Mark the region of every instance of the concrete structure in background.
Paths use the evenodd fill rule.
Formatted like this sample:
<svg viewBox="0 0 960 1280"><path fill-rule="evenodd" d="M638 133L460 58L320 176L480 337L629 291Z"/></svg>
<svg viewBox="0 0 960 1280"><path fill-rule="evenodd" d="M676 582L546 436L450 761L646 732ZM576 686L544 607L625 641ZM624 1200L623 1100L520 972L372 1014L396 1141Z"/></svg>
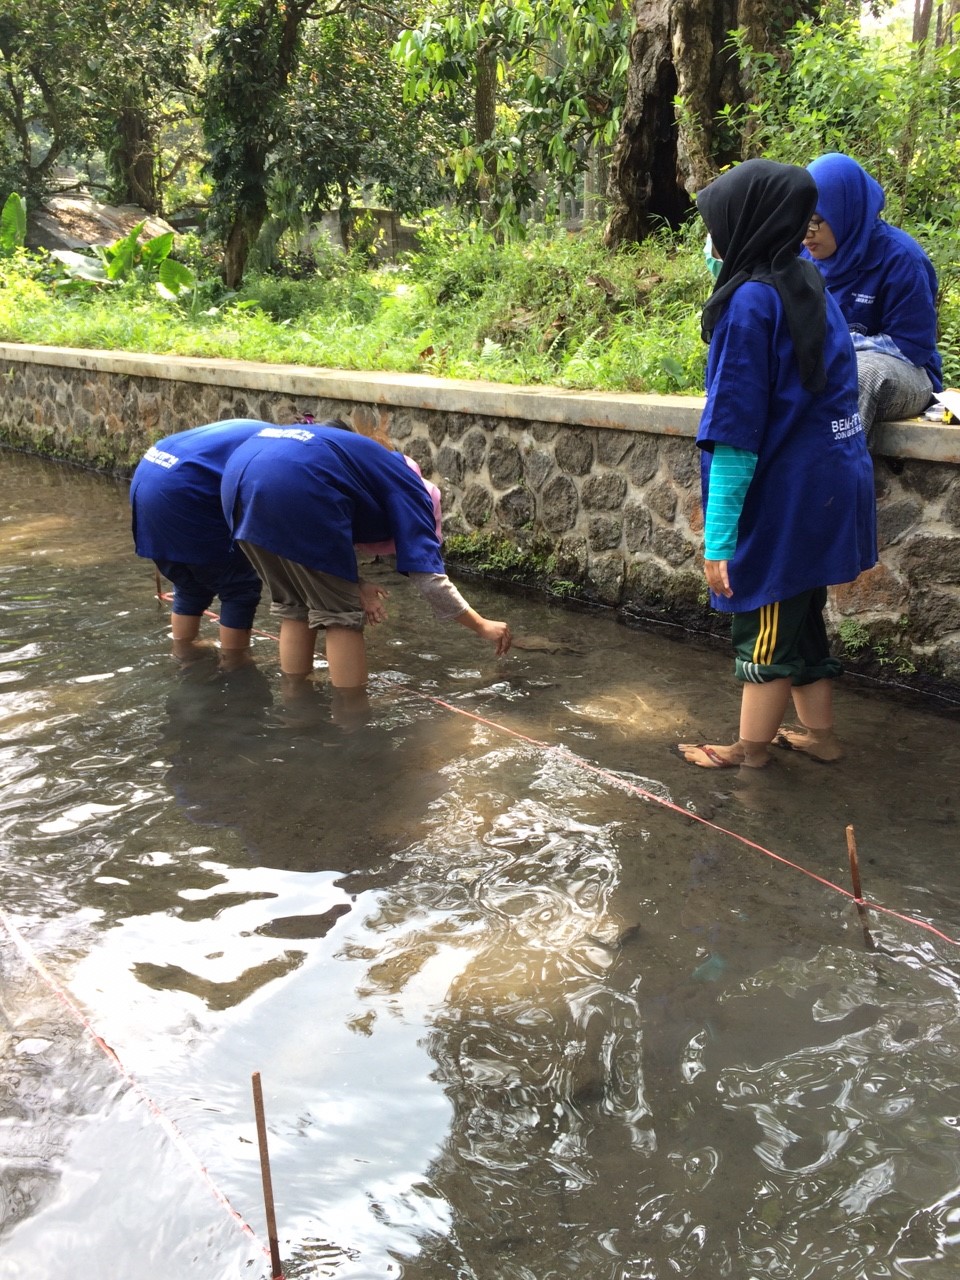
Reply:
<svg viewBox="0 0 960 1280"><path fill-rule="evenodd" d="M26 243L29 248L61 249L83 251L94 245L109 245L128 234L137 223L144 222L141 239L150 239L173 230L172 226L160 217L149 215L137 205L107 205L84 193L53 195L36 208L29 206Z"/></svg>
<svg viewBox="0 0 960 1280"><path fill-rule="evenodd" d="M721 631L725 623L705 605L698 458L693 441L703 400L693 397L587 393L410 375L313 370L304 367L0 344L0 441L17 448L127 476L150 443L161 436L209 421L250 415L283 425L305 414L348 417L357 429L403 449L442 490L448 561L615 609L624 621L669 623L698 630ZM831 590L829 618L849 658L867 673L927 688L960 691L960 427L917 421L879 426L876 470L881 562L853 584Z"/></svg>

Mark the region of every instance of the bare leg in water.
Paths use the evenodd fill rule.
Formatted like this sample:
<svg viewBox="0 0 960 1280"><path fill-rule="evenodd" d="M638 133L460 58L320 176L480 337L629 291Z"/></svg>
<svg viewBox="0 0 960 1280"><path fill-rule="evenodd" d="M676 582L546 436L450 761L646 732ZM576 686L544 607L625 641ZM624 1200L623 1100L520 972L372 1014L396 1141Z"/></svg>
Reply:
<svg viewBox="0 0 960 1280"><path fill-rule="evenodd" d="M198 639L201 622L201 616L171 613L172 654L182 666L186 666L201 659L215 656L216 647L212 641L206 640L202 641Z"/></svg>
<svg viewBox="0 0 960 1280"><path fill-rule="evenodd" d="M219 663L221 671L231 672L253 664L253 658L250 647L251 639L251 630L232 628L221 625L219 631L220 654Z"/></svg>
<svg viewBox="0 0 960 1280"><path fill-rule="evenodd" d="M333 693L333 716L336 723L351 727L364 720L369 706L366 690L368 676L365 641L362 630L331 626L326 628L326 654ZM281 692L288 705L303 697L307 688L307 680L312 672L318 628L311 628L306 621L284 618L280 627Z"/></svg>
<svg viewBox="0 0 960 1280"><path fill-rule="evenodd" d="M685 760L705 768L724 768L744 766L751 768L764 768L769 762L769 747L777 734L791 693L791 682L787 677L759 684L745 683L743 687L738 741L731 745L709 744L679 744L679 749Z"/></svg>
<svg viewBox="0 0 960 1280"><path fill-rule="evenodd" d="M199 660L217 656L217 647L212 640L199 640L199 633L201 622L201 616L172 613L171 618L172 651L175 658L185 667ZM226 672L234 671L253 662L250 650L251 631L221 626L219 630L219 667Z"/></svg>
<svg viewBox="0 0 960 1280"><path fill-rule="evenodd" d="M835 733L832 692L833 681L829 679L821 679L810 684L794 687L792 691L793 703L802 729L781 727L776 736L777 743L806 754L821 762L832 762L840 759L844 751Z"/></svg>

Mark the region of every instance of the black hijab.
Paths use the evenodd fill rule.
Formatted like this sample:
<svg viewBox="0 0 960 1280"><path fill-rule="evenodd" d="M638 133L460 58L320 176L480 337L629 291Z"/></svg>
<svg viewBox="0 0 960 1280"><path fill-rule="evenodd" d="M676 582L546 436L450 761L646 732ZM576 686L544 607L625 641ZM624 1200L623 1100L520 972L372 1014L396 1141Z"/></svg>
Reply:
<svg viewBox="0 0 960 1280"><path fill-rule="evenodd" d="M797 257L810 219L815 210L818 196L815 182L808 172L799 166L758 159L746 161L721 175L697 195L697 206L711 236L715 254L722 259L722 269L702 314L702 337L708 342L728 301L739 286L752 279L774 285L779 295L798 360L802 386L817 393L826 385L823 355L826 326L823 278L814 263Z"/></svg>

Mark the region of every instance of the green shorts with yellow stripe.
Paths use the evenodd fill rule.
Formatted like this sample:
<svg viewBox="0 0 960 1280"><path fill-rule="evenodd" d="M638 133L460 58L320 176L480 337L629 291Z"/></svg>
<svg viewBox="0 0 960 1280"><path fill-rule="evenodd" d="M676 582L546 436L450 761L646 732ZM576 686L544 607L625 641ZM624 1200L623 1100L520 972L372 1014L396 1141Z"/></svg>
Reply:
<svg viewBox="0 0 960 1280"><path fill-rule="evenodd" d="M750 612L736 613L732 616L731 637L734 645L736 678L744 682L762 683L788 677L794 685L805 685L824 678L834 678L842 674L842 663L830 655L823 614L827 597L826 587L820 587L782 601L770 603Z"/></svg>

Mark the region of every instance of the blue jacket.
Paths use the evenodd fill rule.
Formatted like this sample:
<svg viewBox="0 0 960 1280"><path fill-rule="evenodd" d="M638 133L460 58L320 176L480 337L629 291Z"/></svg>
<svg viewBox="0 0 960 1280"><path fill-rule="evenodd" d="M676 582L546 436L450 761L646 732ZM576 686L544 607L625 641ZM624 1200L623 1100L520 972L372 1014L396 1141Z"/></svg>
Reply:
<svg viewBox="0 0 960 1280"><path fill-rule="evenodd" d="M247 541L308 568L355 582L358 578L354 543L395 542L397 568L399 572L445 573L432 503L420 477L408 466L403 456L366 437L317 424L286 427L266 426L233 452L224 470L221 496L224 515L237 541Z"/></svg>
<svg viewBox="0 0 960 1280"><path fill-rule="evenodd" d="M836 297L851 332L869 335L886 334L910 362L926 371L936 392L942 389L942 361L936 346L937 320L936 315L937 278L932 264L919 244L903 231L878 219L870 244L870 254L853 283L837 287L826 281L828 289Z"/></svg>
<svg viewBox="0 0 960 1280"><path fill-rule="evenodd" d="M220 497L223 469L232 452L267 424L259 420L237 419L213 423L168 436L151 447L136 468L131 483L132 522L136 553L146 558L193 564L218 564L229 559L234 541L223 515Z"/></svg>
<svg viewBox="0 0 960 1280"><path fill-rule="evenodd" d="M942 361L936 346L938 281L935 269L921 246L907 233L879 218L886 200L882 187L855 160L839 153L829 153L807 166L818 187L817 214L827 222L837 242L837 251L828 258L816 261L828 289L837 300L852 333L870 336L886 334L910 362L926 371L934 390L942 389Z"/></svg>
<svg viewBox="0 0 960 1280"><path fill-rule="evenodd" d="M728 565L733 597L710 596L716 610L742 613L827 585L851 581L876 562L876 506L872 467L857 406L857 377L854 351L837 303L826 295L825 389L816 395L804 389L780 298L771 285L750 280L735 291L711 336L706 381L707 397L696 440L701 449L703 504L706 511L713 446L722 443L757 454L757 463L740 515L736 550Z"/></svg>

